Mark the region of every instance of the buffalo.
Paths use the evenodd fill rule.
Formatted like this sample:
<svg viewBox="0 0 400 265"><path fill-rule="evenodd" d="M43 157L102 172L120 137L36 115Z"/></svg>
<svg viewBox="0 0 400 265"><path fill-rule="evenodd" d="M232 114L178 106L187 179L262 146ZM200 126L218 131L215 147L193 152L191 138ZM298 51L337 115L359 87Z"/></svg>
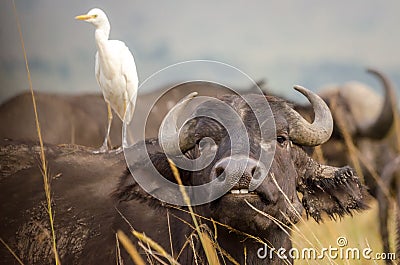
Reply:
<svg viewBox="0 0 400 265"><path fill-rule="evenodd" d="M107 126L107 107L101 95L94 94L80 95L60 95L41 92L37 92L35 95L39 120L42 131L42 135L44 142L54 144L66 144L70 143L93 147L97 147L101 146ZM38 141L36 129L34 112L31 93L25 92L10 99L0 106L0 122L8 126L0 126L0 138L5 139ZM114 119L112 123L112 127L110 135L111 143L121 143L121 130L122 124L119 119Z"/></svg>
<svg viewBox="0 0 400 265"><path fill-rule="evenodd" d="M63 264L115 264L118 255L126 265L131 262L124 249L117 251L115 234L117 230L142 232L170 252L171 256L182 264L206 263L206 254L194 232L194 225L186 205L179 206L155 198L142 188L136 180L138 176L151 177L150 168L154 167L165 180L176 184L178 179L166 154L172 154L172 161L177 157L194 160L211 151L215 154L207 166L198 170L178 169L179 177L184 185L191 187L213 182L210 193L221 187L229 188L228 192L215 200L192 207L203 231L208 231L221 261L224 257L226 263L255 264L284 264L292 261L290 257L286 260L271 251L272 247L290 249L291 243L288 228L300 220L303 211L318 222L326 216L334 218L367 208L367 193L353 169L347 166L335 167L318 163L305 152L303 148L318 146L327 141L331 135L333 125L330 110L321 98L305 88L296 87L310 102L315 113L314 122L309 123L284 100L278 97L252 94L242 96L235 94L224 95L218 98L236 115L230 124L222 124L215 119L203 116L203 112L216 109L212 100L205 100L193 110L194 118L187 120L178 131L178 145L169 144L170 138L166 137L166 145L162 144L161 138L148 138L130 147L126 154L146 147L147 161L138 156L135 163L129 163L128 171L122 154L109 153L93 155L90 148L73 145L45 145L51 181L53 198L52 203L55 214L55 229L59 256ZM42 190L42 180L35 155L39 150L37 146L28 142L17 142L8 140L1 143L0 153L1 173L0 181L1 195L0 236L7 244L25 263L38 264L51 262L53 256L45 200ZM1 248L1 264L13 264L14 258L7 249ZM142 257L152 264L162 261L164 257L141 251ZM227 128L244 128L247 135L232 138ZM257 253L266 243L271 253L270 257L262 259ZM271 113L259 113L266 101L269 105ZM137 247L146 247L142 241L130 236ZM180 116L180 108L175 108L170 113L173 117ZM156 184L152 192L163 192L164 187ZM183 196L179 193L167 194L173 198ZM249 145L248 151L240 145L247 141ZM226 115L217 108L216 117ZM275 150L271 156L265 155L270 153L271 148ZM206 82L201 83L205 86L211 85Z"/></svg>
<svg viewBox="0 0 400 265"><path fill-rule="evenodd" d="M331 109L335 125L331 139L321 146L324 157L328 163L337 166L351 165L359 169L359 175L363 175L364 181L370 194L378 200L380 229L383 245L383 252L390 253L388 226L388 206L390 193L394 197L398 196L395 178L394 176L383 178L385 166L396 157L398 153L396 141L396 132L393 132L394 115L398 115L395 101L396 97L393 85L386 75L374 69L368 69L369 73L375 76L383 84L384 94L383 98L366 85L358 82L351 82L338 86L332 86L322 90L319 94ZM345 133L359 153L351 153L344 138ZM312 112L309 106L301 106L301 110L306 113Z"/></svg>
<svg viewBox="0 0 400 265"><path fill-rule="evenodd" d="M334 86L328 87L320 91L319 94L331 109L335 124L332 137L323 147L325 158L332 163L340 165L346 164L351 160L349 156L338 156L336 150L345 148L343 133L343 128L358 148L369 157L372 149L370 145L375 143L379 143L386 138L392 127L393 121L393 111L395 108L392 103L395 96L394 88L389 79L383 73L369 68L368 72L374 75L382 82L384 90L384 97L383 99L367 85L357 82L350 82L340 86ZM366 180L372 194L375 194L376 183L370 182L367 176ZM369 162L373 168L382 168L378 164L376 158L370 158ZM311 112L309 106L307 112ZM363 172L367 174L365 167Z"/></svg>

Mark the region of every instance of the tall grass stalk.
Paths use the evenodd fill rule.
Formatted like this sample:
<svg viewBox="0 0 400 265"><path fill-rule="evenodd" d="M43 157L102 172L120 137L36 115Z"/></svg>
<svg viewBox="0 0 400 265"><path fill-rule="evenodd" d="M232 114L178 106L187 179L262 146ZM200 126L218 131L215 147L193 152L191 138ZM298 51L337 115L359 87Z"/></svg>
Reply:
<svg viewBox="0 0 400 265"><path fill-rule="evenodd" d="M119 213L121 217L129 226L131 230L131 233L139 240L138 245L144 249L146 254L148 258L148 260L150 260L150 256L154 257L155 259L160 260L154 254L152 250L152 249L159 253L159 254L167 259L170 263L171 264L178 265L179 263L170 255L158 244L150 238L143 233L141 233L135 230L132 225L126 217L116 208L115 208L118 213ZM147 247L143 245L146 243ZM160 263L164 263L161 260Z"/></svg>
<svg viewBox="0 0 400 265"><path fill-rule="evenodd" d="M117 232L117 236L119 241L124 247L135 263L137 265L143 265L147 264L145 263L135 247L123 231L119 230Z"/></svg>
<svg viewBox="0 0 400 265"><path fill-rule="evenodd" d="M302 216L296 209L291 201L286 194L281 188L278 183L274 175L274 173L271 173L270 176L277 188L283 196L289 205L291 206L292 210L297 216L308 230L314 238L319 246L322 248L323 246L322 244L311 228L309 226ZM287 218L290 222L294 228L290 228L288 225L287 228L289 228L292 232L294 231L300 235L304 240L306 242L313 248L317 250L317 247L312 244L312 243L305 234L301 232L301 231L295 223L291 222L290 218ZM295 242L294 238L290 235L291 241ZM328 258L332 265L333 262L334 263L328 256Z"/></svg>
<svg viewBox="0 0 400 265"><path fill-rule="evenodd" d="M392 103L392 106L394 114L394 125L396 141L397 145L396 144L396 149L397 153L400 153L400 119L396 102L396 98L394 98L391 100L395 103Z"/></svg>
<svg viewBox="0 0 400 265"><path fill-rule="evenodd" d="M394 120L394 130L396 143L396 150L398 156L400 153L400 121L399 110L397 104L397 98L395 94L394 89L392 89L391 102L392 109ZM397 199L395 202L396 207L395 208L396 230L397 235L396 236L396 260L397 264L400 264L400 207L399 203L400 199L400 195L398 193L397 195ZM400 185L400 181L396 177L397 186L399 186ZM399 188L398 187L397 192L399 192ZM392 262L395 263L395 261Z"/></svg>
<svg viewBox="0 0 400 265"><path fill-rule="evenodd" d="M365 182L363 173L361 167L360 162L362 163L380 187L389 201L391 198L390 193L388 189L377 172L364 157L359 150L355 145L343 119L345 114L341 111L337 104L336 97L332 102L332 110L335 115L335 119L338 126L345 141L345 144L348 150L350 158L352 162L358 176Z"/></svg>
<svg viewBox="0 0 400 265"><path fill-rule="evenodd" d="M35 122L39 141L40 145L40 154L41 170L43 178L45 192L47 205L47 213L48 213L52 238L52 247L55 258L56 265L61 264L58 254L57 247L55 231L54 226L54 222L52 206L51 191L49 180L49 176L42 137L38 115L36 103L29 67L25 46L18 14L15 3L15 0L12 0L13 8L20 39L21 44L24 57L25 64L32 100L35 118Z"/></svg>
<svg viewBox="0 0 400 265"><path fill-rule="evenodd" d="M122 265L123 263L121 255L119 242L118 238L118 234L116 233L115 235L116 239L116 264L118 265Z"/></svg>
<svg viewBox="0 0 400 265"><path fill-rule="evenodd" d="M174 253L172 239L171 228L170 224L170 220L169 209L167 209L167 217L168 231L169 233L170 247L172 257L174 257Z"/></svg>
<svg viewBox="0 0 400 265"><path fill-rule="evenodd" d="M393 125L395 136L396 144L395 148L396 148L397 153L400 153L400 121L399 112L397 104L397 98L394 86L392 82L389 79L372 69L368 69L368 71L370 71L374 72L379 75L383 82L385 87L389 87L389 95L392 113L393 115Z"/></svg>
<svg viewBox="0 0 400 265"><path fill-rule="evenodd" d="M337 100L339 96L338 93L334 98L333 96L332 105L332 111L334 115L334 118L339 129L344 139L346 147L347 147L349 153L350 159L352 162L353 166L356 171L357 175L364 181L364 176L361 167L360 162L357 155L357 148L354 143L349 131L348 130L345 123L344 118L344 114L340 107L338 107L338 103Z"/></svg>
<svg viewBox="0 0 400 265"><path fill-rule="evenodd" d="M229 230L236 233L247 237L253 239L262 244L263 244L267 243L264 241L259 237L243 232L232 227L226 224L219 222L207 217L205 217L196 213L193 213L193 215L197 217L207 221L214 222L215 224L228 229ZM186 210L174 206L170 206L170 207L183 212L191 214L190 213L190 212Z"/></svg>
<svg viewBox="0 0 400 265"><path fill-rule="evenodd" d="M22 261L17 255L9 246L1 237L0 240L0 241L13 256L19 264L24 265L24 263Z"/></svg>
<svg viewBox="0 0 400 265"><path fill-rule="evenodd" d="M208 263L212 265L216 264L220 264L216 250L212 245L212 243L210 246L210 238L208 238L208 235L201 232L197 219L194 214L193 210L191 206L190 199L186 192L181 179L180 176L179 172L172 160L168 159L169 164L176 180L177 181L182 195L184 200L187 205L197 232L201 243L205 252Z"/></svg>
<svg viewBox="0 0 400 265"><path fill-rule="evenodd" d="M178 265L179 263L169 254L156 242L150 238L148 237L143 233L141 233L133 229L131 231L133 235L141 241L147 244L152 249L156 251L161 255L164 257L172 264Z"/></svg>
<svg viewBox="0 0 400 265"><path fill-rule="evenodd" d="M250 239L252 239L259 243L268 245L270 248L274 247L270 242L262 240L261 238L236 229L224 223L219 222L207 217L198 214L193 212L194 216L207 221L212 222L214 226L218 225L227 229L231 232L244 236ZM223 251L222 253L234 264L238 263L227 253ZM172 206L170 206L170 207L181 211L186 213L191 214L190 211L185 210L178 207ZM272 219L274 218L270 216Z"/></svg>

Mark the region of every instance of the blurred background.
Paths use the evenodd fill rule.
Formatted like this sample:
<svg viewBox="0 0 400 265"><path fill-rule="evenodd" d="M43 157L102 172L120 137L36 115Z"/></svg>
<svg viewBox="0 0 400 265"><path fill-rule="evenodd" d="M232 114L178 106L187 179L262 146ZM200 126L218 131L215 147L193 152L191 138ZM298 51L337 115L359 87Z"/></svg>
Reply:
<svg viewBox="0 0 400 265"><path fill-rule="evenodd" d="M34 88L39 91L70 93L100 92L94 74L94 57L96 50L93 25L73 19L76 15L83 14L94 7L100 7L107 13L111 24L111 38L123 40L134 54L140 82L155 72L174 63L195 59L217 60L237 67L256 80L265 79L269 88L275 93L296 99L297 95L291 88L296 83L317 91L325 85L355 80L367 83L381 93L380 84L364 71L367 66L374 67L386 73L395 84L400 83L400 66L397 49L400 38L398 11L400 7L400 1L357 0L348 2L336 1L323 2L319 1L254 1L250 2L236 1L207 1L195 2L173 1L86 1L16 0L30 65ZM28 89L25 67L11 1L3 1L0 11L0 84L1 90L0 103L20 92Z"/></svg>

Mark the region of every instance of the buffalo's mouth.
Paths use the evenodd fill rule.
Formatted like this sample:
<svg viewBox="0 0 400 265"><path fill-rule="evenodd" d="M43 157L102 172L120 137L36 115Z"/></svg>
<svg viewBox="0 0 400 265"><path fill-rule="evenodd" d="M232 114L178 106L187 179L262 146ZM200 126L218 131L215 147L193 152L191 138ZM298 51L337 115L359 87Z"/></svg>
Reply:
<svg viewBox="0 0 400 265"><path fill-rule="evenodd" d="M269 186L264 185L251 189L251 181L252 177L248 174L241 175L240 177L229 175L223 171L216 172L219 174L217 178L221 180L232 179L239 179L235 185L223 196L221 198L224 202L233 203L241 203L247 200L248 202L256 204L260 207L264 207L275 203L277 199L276 193L273 186L267 185Z"/></svg>
<svg viewBox="0 0 400 265"><path fill-rule="evenodd" d="M228 193L224 194L229 198L235 198L241 200L245 199L252 200L252 201L255 200L259 199L261 197L254 191L249 191L249 189L244 188L240 189L231 189Z"/></svg>
<svg viewBox="0 0 400 265"><path fill-rule="evenodd" d="M251 191L247 188L242 188L238 189L234 187L222 197L224 201L228 201L233 203L246 200L251 203L254 203L261 204L264 206L270 205L272 202L271 198L269 198L269 196L263 192L257 190Z"/></svg>
<svg viewBox="0 0 400 265"><path fill-rule="evenodd" d="M260 230L270 226L273 222L263 215L257 212L257 209L262 212L268 213L270 215L275 216L275 211L274 209L275 205L268 197L263 190L259 189L251 190L247 187L235 187L235 186L227 192L221 197L210 204L210 207L212 211L212 218L217 221L228 225L238 230L256 233Z"/></svg>

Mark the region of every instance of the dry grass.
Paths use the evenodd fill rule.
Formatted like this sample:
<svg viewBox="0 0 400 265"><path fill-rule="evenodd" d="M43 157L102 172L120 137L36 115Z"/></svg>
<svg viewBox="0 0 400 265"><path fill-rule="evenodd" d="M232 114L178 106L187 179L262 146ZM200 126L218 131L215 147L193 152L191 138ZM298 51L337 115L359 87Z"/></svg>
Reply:
<svg viewBox="0 0 400 265"><path fill-rule="evenodd" d="M51 232L52 248L55 260L56 265L61 264L58 254L57 247L55 231L54 226L54 220L52 206L51 191L49 174L47 164L42 137L39 120L34 92L29 67L25 46L18 14L14 0L13 1L13 8L20 39L21 44L24 57L25 64L32 100L35 118L35 122L39 141L40 145L40 167L43 179L45 195L46 195L47 211L49 218L50 228Z"/></svg>
<svg viewBox="0 0 400 265"><path fill-rule="evenodd" d="M127 251L134 262L138 265L144 265L146 264L141 257L136 248L133 244L125 234L125 233L119 230L117 233L118 240L120 241L123 246ZM119 263L122 264L124 263Z"/></svg>
<svg viewBox="0 0 400 265"><path fill-rule="evenodd" d="M332 115L334 119L336 124L340 130L341 133L344 139L349 155L350 159L355 170L358 176L362 179L364 179L363 173L357 153L357 148L354 143L351 135L346 126L346 124L344 118L346 114L347 113L344 113L343 109L337 105L338 101L339 93L337 93L332 99L331 105Z"/></svg>
<svg viewBox="0 0 400 265"><path fill-rule="evenodd" d="M208 264L215 265L219 265L220 263L218 257L216 248L213 246L211 242L212 242L207 233L204 233L200 228L199 223L197 219L191 206L190 199L186 192L181 180L179 172L176 167L172 160L168 160L170 166L175 178L176 179L180 189L180 191L182 195L185 202L188 206L189 211L191 216L201 243L207 258Z"/></svg>
<svg viewBox="0 0 400 265"><path fill-rule="evenodd" d="M376 201L371 201L371 209L360 213L356 213L353 217L347 216L340 220L331 220L327 219L324 223L319 224L312 220L306 220L296 225L292 228L282 227L291 232L291 237L294 247L300 250L304 248L312 248L316 249L317 253L321 253L321 249L325 247L338 247L337 240L340 237L344 237L349 241L345 248L357 248L361 250L368 247L372 249L371 257L376 253L382 253L382 247L380 239L378 219L378 207ZM140 241L143 249L151 255L155 255L154 250L159 257L164 257L171 264L178 264L175 259L154 241L141 233L134 231L133 233ZM370 261L363 259L352 259L348 260L342 259L329 259L326 255L324 259L310 260L298 259L294 261L294 264L374 264L386 264L381 260ZM227 253L217 244L216 239L209 236L213 233L215 238L218 233L208 231L200 226L202 237L207 241L205 251L213 253L218 252L234 264L239 264L231 256L232 253ZM392 209L389 221L390 243L393 247L395 239L395 234L394 209ZM233 232L245 235L262 243L266 243L254 236L246 234L224 224L214 221L215 225L225 227L229 229ZM189 238L188 245L193 246L195 240L199 240L194 226L193 228L194 232ZM196 218L212 221L212 220L194 213L193 214ZM188 211L181 210L188 214L192 214ZM237 249L245 253L248 251ZM143 245L148 246L148 248L144 248ZM206 263L210 265L216 263ZM197 257L196 251L194 256ZM202 264L197 260L198 264Z"/></svg>
<svg viewBox="0 0 400 265"><path fill-rule="evenodd" d="M161 256L167 259L170 263L171 264L179 264L176 260L155 241L150 238L143 233L141 233L135 230L131 230L132 234L141 242L142 242L150 247L154 250Z"/></svg>
<svg viewBox="0 0 400 265"><path fill-rule="evenodd" d="M4 240L0 238L0 241L3 245L13 256L18 263L22 265L24 264L20 258L18 256L10 247Z"/></svg>
<svg viewBox="0 0 400 265"><path fill-rule="evenodd" d="M348 247L363 249L363 248L370 247L373 251L373 253L378 253L382 252L382 246L379 232L378 211L378 206L376 201L371 201L371 209L354 215L353 217L349 216L346 217L341 220L332 220L326 221L322 224L318 224L312 220L307 221L307 227L303 224L299 224L299 228L307 234L310 227L313 232L321 243L323 247L338 247L337 242L338 237L345 237L348 241ZM384 262L379 260L373 261L369 261L364 259L358 260L346 260L334 259L335 264L384 264ZM389 227L390 243L393 247L395 239L395 229L394 212L392 209L389 221ZM294 234L294 246L300 249L310 247L309 244L305 243L298 235ZM294 264L331 264L330 260L324 259L317 261L297 260ZM315 245L319 245L312 237L308 237Z"/></svg>

